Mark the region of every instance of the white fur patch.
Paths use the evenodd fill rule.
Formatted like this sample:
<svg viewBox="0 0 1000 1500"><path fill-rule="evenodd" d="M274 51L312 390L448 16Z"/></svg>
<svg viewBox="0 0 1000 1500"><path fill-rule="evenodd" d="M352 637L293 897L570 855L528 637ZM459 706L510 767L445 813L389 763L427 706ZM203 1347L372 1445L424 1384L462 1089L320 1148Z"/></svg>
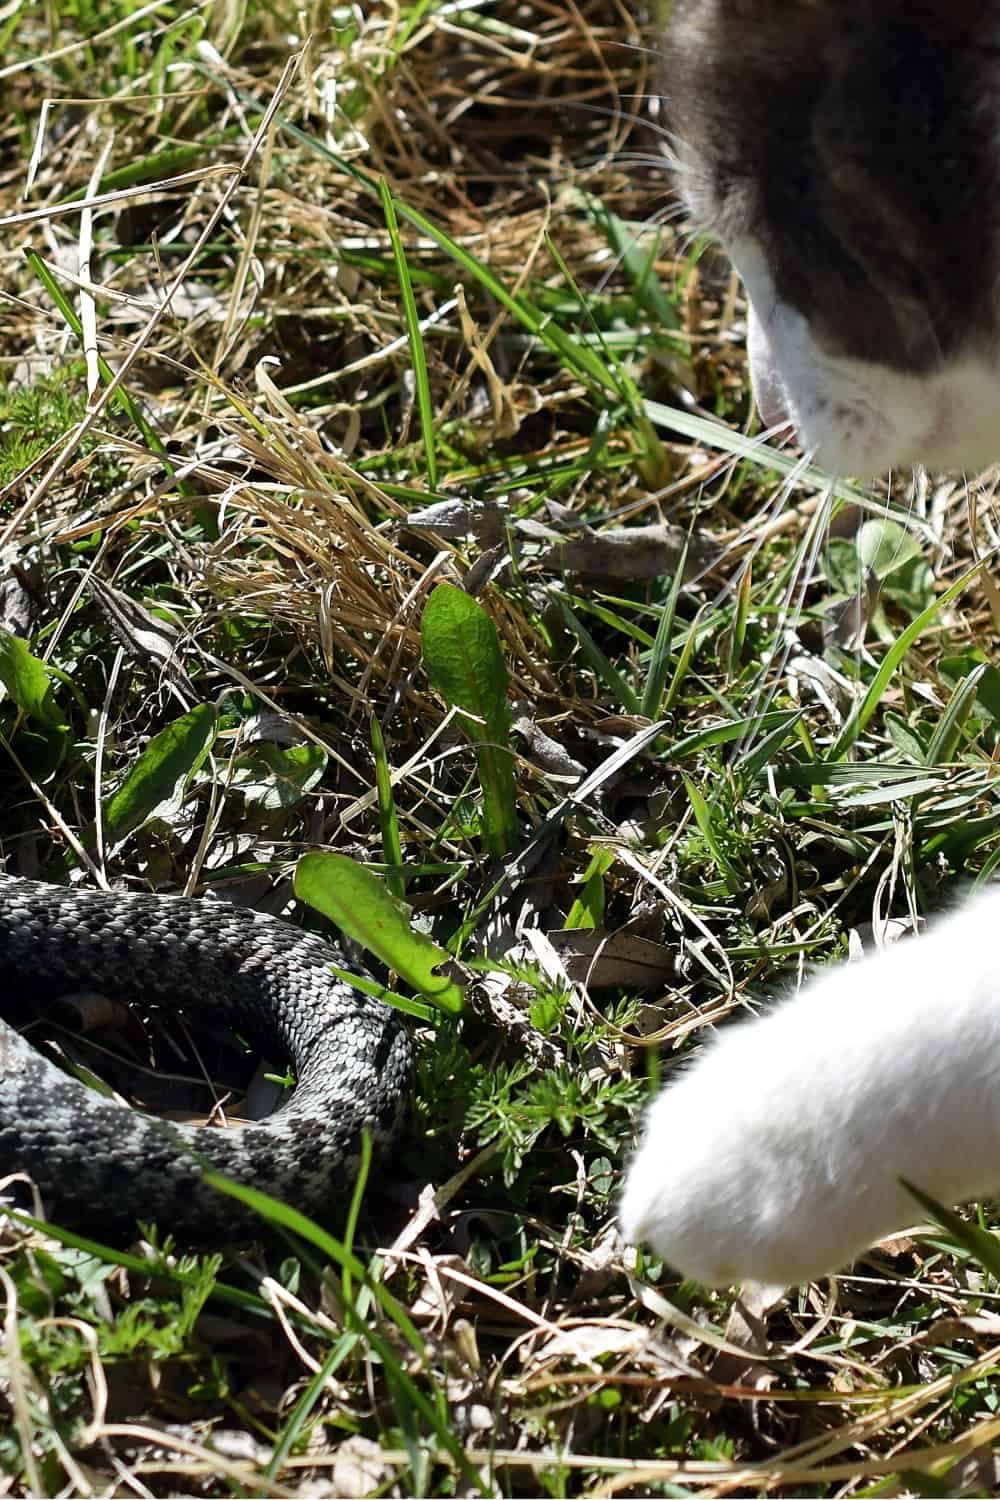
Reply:
<svg viewBox="0 0 1000 1500"><path fill-rule="evenodd" d="M897 1181L904 1176L947 1206L985 1195L1000 1186L1000 889L994 888L914 937L857 963L834 967L761 1018L730 1027L649 1107L643 1141L630 1167L621 1206L622 1231L631 1243L648 1242L674 1268L706 1285L729 1285L745 1279L786 1286L840 1269L879 1239L921 1219L921 1211Z"/></svg>
<svg viewBox="0 0 1000 1500"><path fill-rule="evenodd" d="M939 370L921 375L905 374L886 366L831 354L817 342L806 319L778 296L765 258L755 240L745 237L726 243L729 254L745 283L751 304L750 345L752 379L766 425L776 423L780 404L794 424L801 444L827 472L854 475L865 481L892 468L908 469L918 464L932 470L980 470L995 462L1000 448L1000 367L984 358L971 355L942 364Z"/></svg>

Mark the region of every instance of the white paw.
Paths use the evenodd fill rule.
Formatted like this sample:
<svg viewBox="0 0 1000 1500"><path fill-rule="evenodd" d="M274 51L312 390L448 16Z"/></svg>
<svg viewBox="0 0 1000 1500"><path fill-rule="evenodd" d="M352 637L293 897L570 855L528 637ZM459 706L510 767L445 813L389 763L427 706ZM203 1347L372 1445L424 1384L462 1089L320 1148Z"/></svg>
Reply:
<svg viewBox="0 0 1000 1500"><path fill-rule="evenodd" d="M932 926L930 932L860 962L828 970L793 999L777 1004L767 1016L728 1027L650 1107L640 1146L628 1172L621 1208L622 1229L629 1242L648 1242L673 1268L707 1285L728 1285L745 1279L785 1286L840 1269L877 1240L921 1218L920 1210L898 1182L903 1176L948 1205L988 1193L1000 1184L1000 891L994 890Z"/></svg>

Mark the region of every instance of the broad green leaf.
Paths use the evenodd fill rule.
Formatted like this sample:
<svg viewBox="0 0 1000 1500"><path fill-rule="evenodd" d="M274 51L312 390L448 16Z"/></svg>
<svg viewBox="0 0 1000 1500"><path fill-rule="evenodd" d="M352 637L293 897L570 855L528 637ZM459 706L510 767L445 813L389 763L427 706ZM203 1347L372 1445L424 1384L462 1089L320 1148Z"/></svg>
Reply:
<svg viewBox="0 0 1000 1500"><path fill-rule="evenodd" d="M328 762L327 752L313 743L288 747L262 742L254 745L235 762L231 784L242 792L247 801L271 810L294 807L322 778Z"/></svg>
<svg viewBox="0 0 1000 1500"><path fill-rule="evenodd" d="M449 704L481 722L463 723L470 737L478 739L489 737L505 739L510 726L510 714L507 699L507 673L493 622L480 604L458 587L442 583L432 593L424 609L421 621L422 650L425 667L433 684Z"/></svg>
<svg viewBox="0 0 1000 1500"><path fill-rule="evenodd" d="M459 722L476 745L482 793L486 844L490 853L500 858L511 849L516 837L516 798L512 753L509 748L510 712L507 697L507 674L494 623L479 603L456 586L441 584L431 594L421 618L422 655L429 679L448 704L460 712Z"/></svg>
<svg viewBox="0 0 1000 1500"><path fill-rule="evenodd" d="M180 793L208 755L217 731L217 712L212 704L199 705L170 724L150 741L121 784L104 805L103 818L106 842L115 844L142 824L161 805Z"/></svg>
<svg viewBox="0 0 1000 1500"><path fill-rule="evenodd" d="M31 653L25 641L19 637L0 630L0 679L12 699L25 714L48 729L66 732L68 724L53 695L50 674L44 662Z"/></svg>
<svg viewBox="0 0 1000 1500"><path fill-rule="evenodd" d="M293 882L296 895L334 922L342 931L360 943L430 1001L449 1014L458 1014L464 1005L461 986L436 972L438 965L450 963L452 957L426 935L412 929L410 908L392 894L375 874L346 856L320 852L305 855L298 864Z"/></svg>
<svg viewBox="0 0 1000 1500"><path fill-rule="evenodd" d="M922 556L922 550L918 541L898 523L886 518L872 518L863 523L857 535L855 546L862 565L882 580L914 558Z"/></svg>

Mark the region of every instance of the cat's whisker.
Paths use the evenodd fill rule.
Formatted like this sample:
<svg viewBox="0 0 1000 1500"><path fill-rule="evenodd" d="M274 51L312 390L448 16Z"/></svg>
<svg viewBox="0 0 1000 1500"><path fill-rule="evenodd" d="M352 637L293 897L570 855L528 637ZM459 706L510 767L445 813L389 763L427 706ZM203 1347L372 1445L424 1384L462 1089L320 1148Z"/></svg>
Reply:
<svg viewBox="0 0 1000 1500"><path fill-rule="evenodd" d="M586 100L569 100L559 102L559 108L598 116L623 122L651 132L663 144L661 164L673 174L684 172L684 166L678 157L683 144L680 137L645 112L639 113L614 106ZM538 99L514 99L510 102L521 103L527 108L538 110ZM623 94L616 97L622 100L632 99L639 96ZM609 153L602 161L614 159L614 153Z"/></svg>

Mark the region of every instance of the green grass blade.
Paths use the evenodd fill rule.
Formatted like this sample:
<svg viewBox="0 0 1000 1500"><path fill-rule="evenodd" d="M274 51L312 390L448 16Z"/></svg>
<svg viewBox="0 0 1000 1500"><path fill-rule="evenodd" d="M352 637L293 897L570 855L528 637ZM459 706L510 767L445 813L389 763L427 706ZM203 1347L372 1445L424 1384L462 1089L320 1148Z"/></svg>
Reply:
<svg viewBox="0 0 1000 1500"><path fill-rule="evenodd" d="M92 1239L79 1233L13 1208L5 1208L4 1213L17 1222L55 1240L61 1245L92 1257L100 1262L130 1271L139 1278L156 1277L182 1287L196 1286L200 1281L200 1272L187 1270L176 1262L176 1257L161 1257L158 1261ZM211 1295L215 1298L256 1316L273 1316L268 1303L258 1294L217 1282Z"/></svg>
<svg viewBox="0 0 1000 1500"><path fill-rule="evenodd" d="M373 997L405 1014L411 1015L427 1024L434 1020L434 1011L433 1007L389 989L374 980L331 964L329 970L331 976L359 992Z"/></svg>
<svg viewBox="0 0 1000 1500"><path fill-rule="evenodd" d="M744 881L727 856L719 841L710 806L692 779L682 773L682 777L697 825L706 843L719 870L734 895L743 887Z"/></svg>
<svg viewBox="0 0 1000 1500"><path fill-rule="evenodd" d="M700 627L706 606L701 606L691 623L685 642L677 661L676 667L660 711L663 715L669 713L675 705L684 681L687 676L698 641Z"/></svg>
<svg viewBox="0 0 1000 1500"><path fill-rule="evenodd" d="M403 863L398 817L384 740L377 718L372 714L369 721L371 741L375 766L379 821L384 863L389 866L401 867ZM400 898L405 897L406 881L399 868L386 873L386 884L391 893Z"/></svg>
<svg viewBox="0 0 1000 1500"><path fill-rule="evenodd" d="M612 251L628 277L635 291L637 299L659 326L677 332L681 325L675 306L661 285L656 270L663 232L657 225L649 235L649 225L641 225L638 234L595 194L581 193L581 200L593 220L602 230ZM649 250L643 250L641 237L645 233L650 239Z"/></svg>
<svg viewBox="0 0 1000 1500"><path fill-rule="evenodd" d="M524 298L510 291L502 280L487 266L421 212L394 197L394 203L398 216L404 218L435 243L495 298L525 329L539 340L568 369L572 370L595 392L609 393L609 375L602 362L587 345L575 340L556 324L549 315L535 308ZM328 148L318 139L286 120L281 120L281 128L286 134L334 163L337 167L373 193L378 193L378 180ZM245 102L249 110L258 110L257 101L247 97ZM610 391L616 398L621 394L611 386Z"/></svg>
<svg viewBox="0 0 1000 1500"><path fill-rule="evenodd" d="M428 486L433 489L437 485L438 475L433 416L434 406L429 384L423 338L405 251L399 231L393 197L385 180L379 178L378 188L394 258L403 306L404 320L411 352L416 398L423 440Z"/></svg>
<svg viewBox="0 0 1000 1500"><path fill-rule="evenodd" d="M295 1405L278 1439L266 1471L270 1478L276 1477L325 1388L328 1379L358 1345L359 1334L349 1330L337 1341ZM344 1230L343 1243L346 1254L352 1256L360 1209L371 1166L372 1150L370 1133L366 1130L362 1132L360 1160ZM346 1304L353 1301L351 1270L349 1264L342 1272L343 1297Z"/></svg>
<svg viewBox="0 0 1000 1500"><path fill-rule="evenodd" d="M736 613L730 635L727 669L727 676L730 680L737 675L743 655L751 597L752 579L752 566L749 561L741 574L736 596Z"/></svg>
<svg viewBox="0 0 1000 1500"><path fill-rule="evenodd" d="M52 299L60 313L79 341L83 340L83 328L74 308L65 295L61 286L37 252L30 250L26 253L29 265ZM142 436L150 450L161 458L169 472L174 472L164 445L139 408L125 389L119 385L113 399L126 413ZM114 373L102 354L98 353L97 360L102 379L109 385L113 379Z"/></svg>
<svg viewBox="0 0 1000 1500"><path fill-rule="evenodd" d="M677 603L685 572L689 543L685 540L667 596L662 608L648 666L646 680L639 711L647 718L654 721L664 710L664 691L670 663L670 656ZM690 631L687 642L691 642Z"/></svg>
<svg viewBox="0 0 1000 1500"><path fill-rule="evenodd" d="M383 1284L372 1277L364 1264L338 1240L306 1215L263 1192L232 1181L217 1173L207 1171L203 1174L206 1183L249 1207L265 1221L296 1235L321 1251L344 1275L348 1275L369 1293L384 1315L396 1328L423 1368L427 1357L420 1334L402 1305ZM352 1303L344 1301L344 1316L349 1328L368 1344L381 1361L397 1395L403 1393L411 1410L420 1415L466 1480L480 1494L486 1493L478 1476L466 1458L450 1427L444 1393L438 1392L438 1400L431 1401L408 1373L391 1341L370 1324L361 1321Z"/></svg>
<svg viewBox="0 0 1000 1500"><path fill-rule="evenodd" d="M595 674L625 712L637 715L641 713L641 701L625 678L613 665L586 628L578 618L576 613L562 596L554 595L566 625L576 638L582 653Z"/></svg>
<svg viewBox="0 0 1000 1500"><path fill-rule="evenodd" d="M958 598L970 582L979 572L987 559L980 559L964 572L944 593L939 596L904 629L887 653L867 691L846 722L826 758L836 760L843 758L861 733L874 713L893 675L912 645L939 613Z"/></svg>
<svg viewBox="0 0 1000 1500"><path fill-rule="evenodd" d="M798 726L805 712L804 708L787 712L783 722L757 743L751 751L738 763L743 771L751 778L756 778L764 769L772 764L777 753L797 731Z"/></svg>
<svg viewBox="0 0 1000 1500"><path fill-rule="evenodd" d="M929 742L926 755L927 766L939 766L950 762L956 750L961 737L962 729L975 702L980 681L988 669L988 663L982 663L961 680L955 689Z"/></svg>
<svg viewBox="0 0 1000 1500"><path fill-rule="evenodd" d="M512 750L508 748L511 722L507 693L508 676L495 625L481 605L462 590L443 583L432 592L421 617L421 649L428 678L450 707L460 710L460 724L476 746L482 791L486 846L491 854L500 858L512 848L517 836L516 801Z"/></svg>

